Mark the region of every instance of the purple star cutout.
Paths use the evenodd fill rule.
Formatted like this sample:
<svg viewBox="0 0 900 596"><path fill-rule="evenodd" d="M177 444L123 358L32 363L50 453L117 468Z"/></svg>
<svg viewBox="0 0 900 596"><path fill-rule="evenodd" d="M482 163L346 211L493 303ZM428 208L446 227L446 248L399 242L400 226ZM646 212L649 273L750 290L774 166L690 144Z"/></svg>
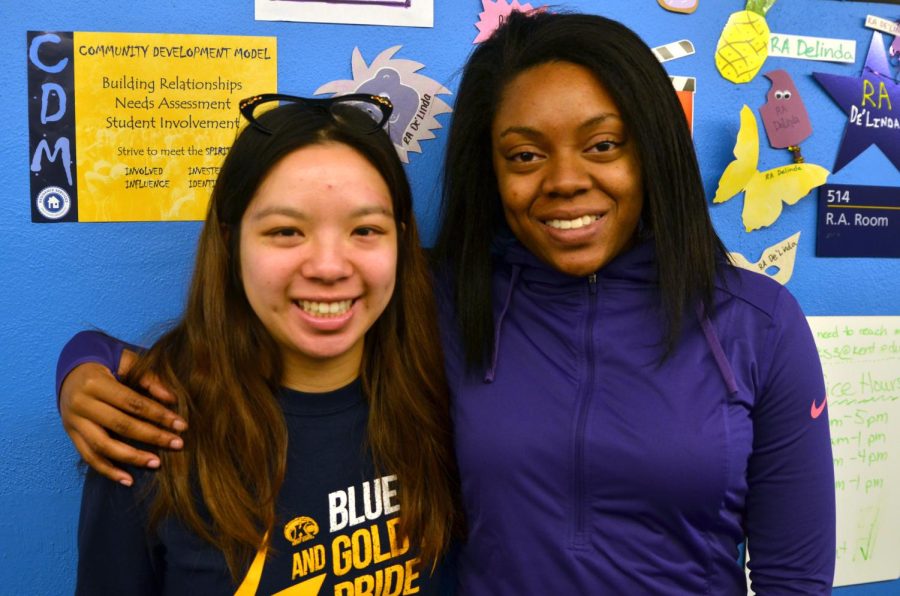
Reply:
<svg viewBox="0 0 900 596"><path fill-rule="evenodd" d="M834 165L835 173L874 143L896 167L900 170L900 86L890 76L890 69L881 33L874 32L862 73L859 77L844 76L822 73L813 73L814 78L821 84L833 99L849 117Z"/></svg>

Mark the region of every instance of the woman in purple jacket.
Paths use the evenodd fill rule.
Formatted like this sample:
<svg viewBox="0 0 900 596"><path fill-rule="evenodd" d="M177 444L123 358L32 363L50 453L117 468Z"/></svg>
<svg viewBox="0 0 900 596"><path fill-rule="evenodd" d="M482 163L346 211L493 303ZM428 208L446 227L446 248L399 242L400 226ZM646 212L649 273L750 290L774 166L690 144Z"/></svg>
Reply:
<svg viewBox="0 0 900 596"><path fill-rule="evenodd" d="M459 558L459 587L463 594L742 594L747 592L739 546L748 542L752 586L757 594L830 594L835 555L833 474L823 378L812 336L796 300L769 278L733 268L711 224L690 134L669 79L647 46L623 25L591 14L515 14L469 58L458 93L448 146L442 226L435 250L447 367L452 386L455 433L469 532ZM61 405L65 425L90 464L98 460L111 478L124 477L106 458L144 465L153 457L110 440L99 425L163 446L177 436L131 418L131 413L174 429L175 418L158 404L125 391L97 369L73 372L63 387Z"/></svg>

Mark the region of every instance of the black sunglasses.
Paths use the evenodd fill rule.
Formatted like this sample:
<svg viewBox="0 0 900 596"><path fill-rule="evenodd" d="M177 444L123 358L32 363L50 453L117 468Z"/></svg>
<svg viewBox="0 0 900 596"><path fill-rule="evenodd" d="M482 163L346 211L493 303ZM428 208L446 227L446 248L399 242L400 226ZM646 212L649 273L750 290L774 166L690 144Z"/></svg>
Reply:
<svg viewBox="0 0 900 596"><path fill-rule="evenodd" d="M254 128L266 134L272 134L271 130L262 125L257 119L257 115L266 112L257 108L266 104L288 102L311 108L324 110L336 123L349 127L364 133L372 133L383 127L392 113L393 105L386 97L367 94L352 94L336 96L329 98L310 98L274 93L257 95L241 100L239 106L240 112Z"/></svg>

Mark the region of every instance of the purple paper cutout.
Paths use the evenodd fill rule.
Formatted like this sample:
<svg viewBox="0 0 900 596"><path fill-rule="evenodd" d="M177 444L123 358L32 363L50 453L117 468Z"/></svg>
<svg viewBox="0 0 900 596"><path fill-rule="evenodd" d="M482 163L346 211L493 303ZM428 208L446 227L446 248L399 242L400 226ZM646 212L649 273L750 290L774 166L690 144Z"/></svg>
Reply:
<svg viewBox="0 0 900 596"><path fill-rule="evenodd" d="M327 93L337 95L364 91L372 94L389 96L395 108L388 126L389 132L399 156L404 163L409 163L409 152L422 153L421 142L435 138L435 130L443 127L436 117L441 114L448 113L453 109L438 95L451 94L450 90L431 78L418 73L424 65L414 61L393 57L402 46L397 45L383 51L368 65L357 47L352 52L352 79L332 81L321 86L315 91L316 95Z"/></svg>
<svg viewBox="0 0 900 596"><path fill-rule="evenodd" d="M806 108L792 79L786 71L779 69L764 74L772 83L767 95L767 102L759 109L770 144L774 148L785 148L797 146L812 134L812 128Z"/></svg>
<svg viewBox="0 0 900 596"><path fill-rule="evenodd" d="M378 70L374 77L360 86L355 92L362 93L367 93L386 96L393 103L393 110L389 122L389 136L395 144L400 145L406 128L414 118L419 105L420 98L415 89L402 83L400 73L392 68L385 67Z"/></svg>
<svg viewBox="0 0 900 596"><path fill-rule="evenodd" d="M896 168L900 169L900 86L892 79L882 34L874 31L862 73L857 77L836 75L824 73L813 73L814 77L848 116L848 120L833 169L835 173L873 144L878 147ZM898 109L893 111L895 104Z"/></svg>

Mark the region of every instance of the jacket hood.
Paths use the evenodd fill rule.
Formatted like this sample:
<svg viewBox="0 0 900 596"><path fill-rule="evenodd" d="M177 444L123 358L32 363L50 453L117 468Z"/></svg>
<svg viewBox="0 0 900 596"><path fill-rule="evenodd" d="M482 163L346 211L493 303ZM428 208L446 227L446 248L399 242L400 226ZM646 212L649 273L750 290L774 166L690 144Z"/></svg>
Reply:
<svg viewBox="0 0 900 596"><path fill-rule="evenodd" d="M501 258L509 268L509 282L504 300L494 322L494 338L489 367L485 372L484 382L490 383L494 380L500 352L503 323L512 302L517 285L521 282L528 284L534 283L544 285L548 294L580 291L584 288L586 277L568 275L557 270L541 260L517 240L511 240L506 246ZM656 284L658 277L655 261L655 246L652 239L646 239L619 255L596 273L598 279L605 281L619 281L642 284Z"/></svg>
<svg viewBox="0 0 900 596"><path fill-rule="evenodd" d="M561 272L542 261L518 241L510 241L501 259L510 267L508 288L498 315L494 323L494 340L489 367L485 372L483 381L490 384L494 381L501 348L501 338L504 320L511 305L516 288L519 282L544 284L548 293L558 292L583 291L586 277L573 276ZM616 282L647 286L658 285L655 244L651 237L640 241L633 247L619 255L595 273L598 279L602 282ZM697 304L694 312L705 340L712 354L730 394L738 392L735 376L729 364L713 324L701 304Z"/></svg>
<svg viewBox="0 0 900 596"><path fill-rule="evenodd" d="M658 279L655 244L651 238L640 241L631 248L620 254L595 273L602 280L618 280L631 282L656 284ZM585 277L569 275L561 272L539 259L527 248L518 241L510 242L501 259L514 269L520 270L519 277L524 281L542 282L562 286L573 284L583 285Z"/></svg>

